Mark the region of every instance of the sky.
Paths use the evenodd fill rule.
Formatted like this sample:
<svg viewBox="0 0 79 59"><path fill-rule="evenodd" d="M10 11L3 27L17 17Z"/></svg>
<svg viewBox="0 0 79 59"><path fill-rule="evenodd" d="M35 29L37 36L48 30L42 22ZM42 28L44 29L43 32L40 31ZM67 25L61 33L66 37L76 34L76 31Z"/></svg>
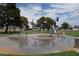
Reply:
<svg viewBox="0 0 79 59"><path fill-rule="evenodd" d="M79 3L17 3L16 5L18 9L19 7L21 16L23 16L27 17L29 22L31 22L33 18L34 23L35 22L36 24L36 22L39 18L43 16L52 18L52 19L56 20L57 17L59 17L59 22L56 23L60 26L64 21L69 23L71 25L79 25Z"/></svg>

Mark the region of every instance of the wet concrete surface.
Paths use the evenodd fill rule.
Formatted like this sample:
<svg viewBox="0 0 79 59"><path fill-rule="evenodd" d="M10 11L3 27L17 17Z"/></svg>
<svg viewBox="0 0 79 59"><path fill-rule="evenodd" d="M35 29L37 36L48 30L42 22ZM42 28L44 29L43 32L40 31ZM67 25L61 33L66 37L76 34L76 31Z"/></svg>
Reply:
<svg viewBox="0 0 79 59"><path fill-rule="evenodd" d="M31 35L27 36L27 37L23 35L16 35L18 36L14 35L16 36L2 37L0 37L0 48L9 48L12 50L10 51L17 52L27 53L36 54L41 54L50 53L56 51L61 51L68 48L75 48L73 47L79 48L79 44L78 46L79 42L79 40L77 39L73 39L75 38L64 36L66 37L61 36L59 37L55 36L51 37L46 35L42 36L44 35L41 36L37 35L39 36Z"/></svg>

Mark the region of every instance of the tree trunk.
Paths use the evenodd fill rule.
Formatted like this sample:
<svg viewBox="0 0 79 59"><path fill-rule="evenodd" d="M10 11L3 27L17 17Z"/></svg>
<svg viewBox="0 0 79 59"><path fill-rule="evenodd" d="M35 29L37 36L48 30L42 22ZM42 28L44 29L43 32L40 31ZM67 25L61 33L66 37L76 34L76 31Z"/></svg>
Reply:
<svg viewBox="0 0 79 59"><path fill-rule="evenodd" d="M9 29L8 23L6 26L5 33L8 33L8 27Z"/></svg>
<svg viewBox="0 0 79 59"><path fill-rule="evenodd" d="M16 27L14 25L13 28L14 32L16 32Z"/></svg>

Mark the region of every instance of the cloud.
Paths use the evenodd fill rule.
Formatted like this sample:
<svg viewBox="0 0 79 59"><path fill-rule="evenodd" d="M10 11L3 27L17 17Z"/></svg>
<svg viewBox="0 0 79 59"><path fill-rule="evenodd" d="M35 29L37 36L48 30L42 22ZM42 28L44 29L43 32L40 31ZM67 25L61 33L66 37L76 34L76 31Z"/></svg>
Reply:
<svg viewBox="0 0 79 59"><path fill-rule="evenodd" d="M60 17L60 25L63 21L72 22L72 25L73 23L79 23L77 21L79 18L78 17L79 16L79 4L78 3L66 3L64 4L64 3L62 4L62 3L54 3L54 4L48 4L45 6L44 4L42 5L42 4L27 4L26 6L22 6L21 7L20 6L18 7L21 10L20 14L21 14L21 16L24 16L28 18L29 22L31 22L33 18L35 23L36 22L38 18L39 19L40 17L42 17L42 16L48 16L48 17L51 17L51 18L56 19L56 17ZM45 10L44 8L46 8ZM70 21L71 19L72 21ZM65 19L65 20L62 20ZM49 5L47 6L47 5ZM43 8L43 7L45 7ZM44 6L43 6L44 5ZM48 8L47 7L48 7ZM77 18L76 18L77 17ZM75 19L75 20L74 19ZM77 19L77 20L76 20Z"/></svg>
<svg viewBox="0 0 79 59"><path fill-rule="evenodd" d="M42 10L42 7L38 5L33 5L35 4L31 5L28 5L28 8L32 9L36 11L38 10L38 11Z"/></svg>

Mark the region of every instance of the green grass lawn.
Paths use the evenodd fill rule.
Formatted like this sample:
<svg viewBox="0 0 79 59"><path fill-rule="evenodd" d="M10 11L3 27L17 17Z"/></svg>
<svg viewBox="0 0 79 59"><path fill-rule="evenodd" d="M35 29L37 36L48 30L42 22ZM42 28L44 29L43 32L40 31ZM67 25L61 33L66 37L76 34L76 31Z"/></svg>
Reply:
<svg viewBox="0 0 79 59"><path fill-rule="evenodd" d="M30 30L24 31L23 29L20 33L20 31L17 31L13 32L15 31L10 31L7 33L3 32L5 31L0 31L0 34L18 34L19 33L23 34L27 32L27 34L33 34L38 33L36 34L41 33L49 33L49 31L47 30Z"/></svg>
<svg viewBox="0 0 79 59"><path fill-rule="evenodd" d="M54 53L46 54L34 55L22 54L23 55L19 54L0 54L0 56L79 56L79 53L78 53L74 51L67 51L65 52Z"/></svg>
<svg viewBox="0 0 79 59"><path fill-rule="evenodd" d="M79 56L79 53L78 53L74 51L65 51L67 52L62 52L56 53L44 54L41 56Z"/></svg>
<svg viewBox="0 0 79 59"><path fill-rule="evenodd" d="M27 30L28 35L29 34L38 33L36 34L43 33L48 33L50 32L46 30L42 31L44 30L40 31L42 30Z"/></svg>
<svg viewBox="0 0 79 59"><path fill-rule="evenodd" d="M3 32L5 31L0 31L0 36L4 36L3 37L5 36L17 34L17 35L22 34L26 34L26 31L22 30L21 32L19 31L10 31L7 33ZM40 34L45 33L49 33L49 31L45 30L44 31L42 30L43 31L39 30L27 30L27 34Z"/></svg>
<svg viewBox="0 0 79 59"><path fill-rule="evenodd" d="M79 37L79 30L75 31L65 31L65 34L71 36L75 37Z"/></svg>
<svg viewBox="0 0 79 59"><path fill-rule="evenodd" d="M44 31L42 30L43 31L39 30L27 30L27 35L28 34L36 34L45 33L49 33L49 31L45 30ZM79 30L75 31L65 31L65 34L71 36L75 37L79 37ZM9 33L1 32L0 30L0 35L4 35L3 34L7 35L8 33L8 35L15 34L25 34L26 32L24 30L21 32L17 31L13 32L15 31L10 31Z"/></svg>

